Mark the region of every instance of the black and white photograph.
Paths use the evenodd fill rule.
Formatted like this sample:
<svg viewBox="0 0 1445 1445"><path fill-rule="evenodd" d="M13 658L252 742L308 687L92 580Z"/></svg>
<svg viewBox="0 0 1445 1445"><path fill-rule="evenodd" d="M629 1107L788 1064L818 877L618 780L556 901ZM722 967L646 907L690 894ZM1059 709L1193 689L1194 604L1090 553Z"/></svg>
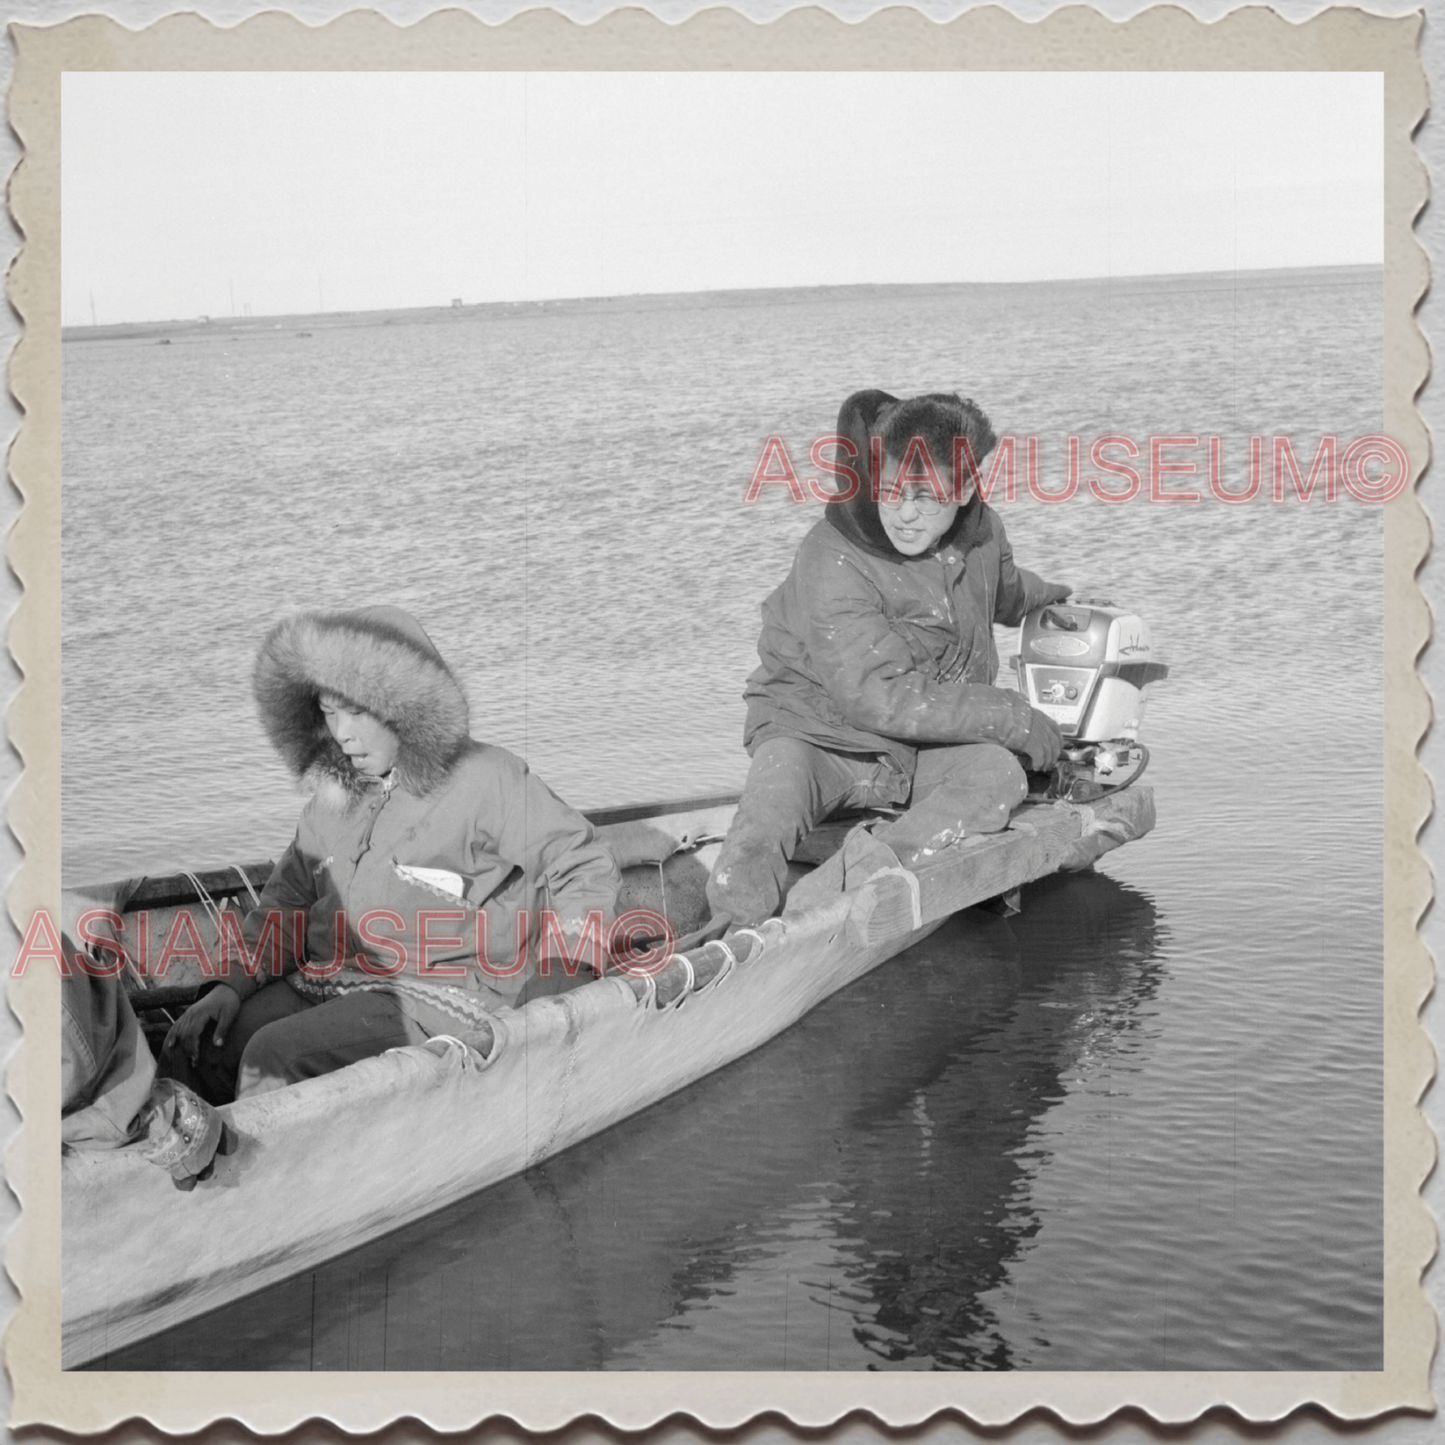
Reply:
<svg viewBox="0 0 1445 1445"><path fill-rule="evenodd" d="M215 70L67 69L60 88L60 910L31 919L15 969L60 976L60 1364L71 1374L246 1372L1195 1372L1367 1374L1386 1370L1386 522L1414 484L1410 446L1386 420L1386 93L1380 70Z"/></svg>

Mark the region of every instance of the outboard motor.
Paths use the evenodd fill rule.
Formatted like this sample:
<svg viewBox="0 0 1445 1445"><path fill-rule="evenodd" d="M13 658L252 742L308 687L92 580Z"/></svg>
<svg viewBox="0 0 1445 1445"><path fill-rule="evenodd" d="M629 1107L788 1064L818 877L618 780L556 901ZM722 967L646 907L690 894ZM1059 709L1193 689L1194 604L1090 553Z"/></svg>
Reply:
<svg viewBox="0 0 1445 1445"><path fill-rule="evenodd" d="M1140 617L1099 598L1049 604L1028 614L1021 625L1019 653L1015 661L1020 689L1030 704L1054 720L1064 737L1064 748L1053 775L1034 794L1084 803L1132 783L1144 772L1149 753L1137 740L1146 702L1144 688L1168 675L1168 667L1154 658L1149 629Z"/></svg>

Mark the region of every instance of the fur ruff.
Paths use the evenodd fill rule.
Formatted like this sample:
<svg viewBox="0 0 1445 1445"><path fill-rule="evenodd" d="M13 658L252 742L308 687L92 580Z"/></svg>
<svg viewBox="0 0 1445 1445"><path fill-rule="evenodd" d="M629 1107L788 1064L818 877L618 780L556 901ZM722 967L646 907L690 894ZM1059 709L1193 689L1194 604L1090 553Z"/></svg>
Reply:
<svg viewBox="0 0 1445 1445"><path fill-rule="evenodd" d="M867 553L906 564L918 561L899 552L889 539L878 513L878 504L874 499L871 455L873 434L882 432L890 415L905 402L881 390L871 389L850 394L841 407L836 432L849 438L856 450L855 470L859 473L860 487L849 501L831 502L825 508L825 519L847 539ZM965 547L971 546L981 527L983 505L976 492L960 509L953 525L941 540L941 544L956 543ZM983 456L994 444L991 429Z"/></svg>
<svg viewBox="0 0 1445 1445"><path fill-rule="evenodd" d="M380 607L358 612L304 612L285 619L272 628L260 647L253 676L253 689L264 728L288 768L300 779L318 787L327 782L339 784L352 797L366 790L372 782L356 770L328 730L318 704L321 693L332 693L376 717L396 734L400 745L396 767L399 783L414 795L426 795L441 783L469 741L468 707L463 691L420 625L398 608Z"/></svg>

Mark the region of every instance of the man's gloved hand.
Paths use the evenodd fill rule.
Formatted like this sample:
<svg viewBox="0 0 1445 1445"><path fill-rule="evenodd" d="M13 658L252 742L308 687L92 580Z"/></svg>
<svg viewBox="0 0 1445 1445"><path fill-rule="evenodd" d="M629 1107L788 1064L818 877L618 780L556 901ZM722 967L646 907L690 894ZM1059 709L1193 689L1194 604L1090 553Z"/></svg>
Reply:
<svg viewBox="0 0 1445 1445"><path fill-rule="evenodd" d="M1046 605L1066 602L1072 594L1074 588L1069 584L1056 583L1058 584L1046 584L1047 591L1040 605Z"/></svg>
<svg viewBox="0 0 1445 1445"><path fill-rule="evenodd" d="M1062 746L1062 738L1056 723L1042 712L1034 708L1031 712L1029 736L1020 751L1030 771L1045 772L1052 768L1059 756Z"/></svg>
<svg viewBox="0 0 1445 1445"><path fill-rule="evenodd" d="M143 1134L141 1149L143 1156L169 1172L176 1188L188 1192L201 1180L209 1178L215 1155L231 1152L222 1119L216 1108L203 1100L187 1086L174 1079L164 1078L155 1082L138 1122Z"/></svg>

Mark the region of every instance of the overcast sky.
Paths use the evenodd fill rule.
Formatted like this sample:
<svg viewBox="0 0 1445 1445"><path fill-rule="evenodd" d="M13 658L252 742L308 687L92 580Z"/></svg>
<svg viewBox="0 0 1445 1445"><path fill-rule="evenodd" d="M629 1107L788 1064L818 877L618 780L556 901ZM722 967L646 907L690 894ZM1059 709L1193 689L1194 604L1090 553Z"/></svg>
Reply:
<svg viewBox="0 0 1445 1445"><path fill-rule="evenodd" d="M815 284L1018 280L1380 262L1383 254L1383 91L1379 74L256 74L66 73L63 83L63 318L73 323L150 319L349 310L488 301Z"/></svg>

